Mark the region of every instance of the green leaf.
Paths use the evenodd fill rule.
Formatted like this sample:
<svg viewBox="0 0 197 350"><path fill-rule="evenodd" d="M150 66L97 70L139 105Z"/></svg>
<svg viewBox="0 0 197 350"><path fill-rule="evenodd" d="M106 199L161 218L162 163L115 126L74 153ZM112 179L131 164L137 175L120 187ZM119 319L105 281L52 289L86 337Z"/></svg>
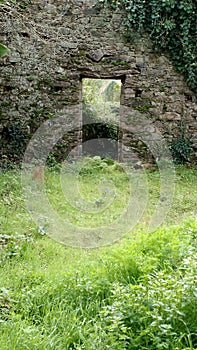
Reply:
<svg viewBox="0 0 197 350"><path fill-rule="evenodd" d="M3 57L9 54L9 49L5 46L2 44L0 44L0 57Z"/></svg>

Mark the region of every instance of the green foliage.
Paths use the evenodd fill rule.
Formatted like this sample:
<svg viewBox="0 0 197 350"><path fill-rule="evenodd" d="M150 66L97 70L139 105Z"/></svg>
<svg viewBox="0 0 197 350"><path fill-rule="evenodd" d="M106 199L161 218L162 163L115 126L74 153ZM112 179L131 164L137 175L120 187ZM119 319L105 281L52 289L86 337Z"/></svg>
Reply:
<svg viewBox="0 0 197 350"><path fill-rule="evenodd" d="M9 54L9 49L4 45L0 43L0 58L1 58Z"/></svg>
<svg viewBox="0 0 197 350"><path fill-rule="evenodd" d="M192 283L193 277L197 271L197 257L195 252L186 257L180 265L177 272L168 270L158 271L142 278L141 283L134 285L123 285L119 283L114 283L110 303L101 310L102 319L104 326L108 334L115 334L116 339L120 341L129 349L138 350L139 348L148 349L173 349L177 348L182 349L186 346L197 347L197 335L195 325L195 312L197 305L197 285Z"/></svg>
<svg viewBox="0 0 197 350"><path fill-rule="evenodd" d="M93 139L98 139L98 143L97 154L114 158L117 153L118 127L119 114L120 98L120 83L113 80L101 79L83 79L83 89L82 87L83 95L83 149L84 153L90 155L90 151L88 145L84 142ZM106 145L104 140L108 139L109 143Z"/></svg>
<svg viewBox="0 0 197 350"><path fill-rule="evenodd" d="M86 104L102 104L108 102L119 103L120 101L120 82L118 79L117 81L109 79L96 79L84 78L82 82L83 99L83 103Z"/></svg>
<svg viewBox="0 0 197 350"><path fill-rule="evenodd" d="M173 223L179 223L179 225L161 228L148 234L146 228L149 213L140 219L141 227L130 233L119 243L93 251L68 248L55 242L46 236L31 234L35 229L24 206L20 182L20 172L10 171L0 173L0 223L1 227L0 246L1 265L0 270L0 328L1 350L24 349L41 350L45 349L68 350L93 350L97 349L130 350L140 349L149 350L193 350L197 348L196 314L197 306L197 221L190 217L181 224L183 213L196 211L196 198L197 192L196 183L197 169L180 166L176 168L176 191L172 216ZM128 179L122 171L122 165L110 160L95 157L87 160L83 167L79 164L79 184L82 195L90 200L95 197L98 180L115 179L121 199L128 190ZM46 184L45 190L57 213L65 207L65 215L69 216L69 211L65 204L65 198L58 191L59 173L45 171ZM158 193L159 171L147 172L151 202L154 208ZM87 222L80 216L79 220L84 226ZM67 185L73 195L72 187L68 180ZM90 224L94 225L95 220L92 216ZM106 222L111 219L108 215Z"/></svg>
<svg viewBox="0 0 197 350"><path fill-rule="evenodd" d="M118 132L118 127L117 123L110 122L109 120L104 120L103 118L99 118L97 112L91 108L91 105L83 105L83 130L82 128L83 134L83 154L90 155L92 150L92 156L96 150L96 154L105 157L117 158L117 154L118 150L117 148ZM92 139L97 139L97 149L95 150L90 148L87 141ZM109 141L106 144L106 138Z"/></svg>
<svg viewBox="0 0 197 350"><path fill-rule="evenodd" d="M6 154L4 155L3 156L3 160L1 164L3 169L11 167L12 168L16 164L20 163L25 151L25 150L29 136L27 133L27 129L20 123L16 122L3 127L2 134L2 140L4 144L5 146L6 144L6 153L8 154L9 151L9 159ZM2 151L3 153L3 148Z"/></svg>
<svg viewBox="0 0 197 350"><path fill-rule="evenodd" d="M8 290L4 288L0 288L0 323L8 319L10 307L11 307L11 302L12 302L10 297L9 292Z"/></svg>
<svg viewBox="0 0 197 350"><path fill-rule="evenodd" d="M100 0L101 3L109 4L113 9L124 8L125 12L124 22L126 34L130 40L135 40L140 37L141 34L146 33L148 34L153 44L155 51L162 51L168 53L176 69L185 76L189 86L196 94L197 90L197 52L196 39L197 7L196 0L151 0L147 1L137 0Z"/></svg>
<svg viewBox="0 0 197 350"><path fill-rule="evenodd" d="M191 139L190 137L180 136L178 137L173 139L170 147L173 159L176 164L183 164L190 161L190 157L193 150L192 144L191 143Z"/></svg>
<svg viewBox="0 0 197 350"><path fill-rule="evenodd" d="M19 256L21 257L26 250L27 250L28 244L31 240L31 238L30 236L22 235L16 235L0 234L0 245L3 249L0 250L0 265L5 262L6 259L11 259L12 257Z"/></svg>
<svg viewBox="0 0 197 350"><path fill-rule="evenodd" d="M95 103L100 102L102 101L101 96L100 92L99 94L99 89L100 89L104 81L101 79L89 79L87 78L82 80L83 101L84 104L89 103Z"/></svg>
<svg viewBox="0 0 197 350"><path fill-rule="evenodd" d="M173 138L170 148L173 159L176 164L183 164L190 161L190 158L193 152L193 149L191 139L191 135L187 136L186 133L186 127L183 116L184 116L184 114L182 110L180 125L179 126L179 134L178 136Z"/></svg>
<svg viewBox="0 0 197 350"><path fill-rule="evenodd" d="M59 161L58 163L55 157L53 153L52 155L51 152L47 158L46 164L48 168L49 169L55 171L59 171L61 168L61 164Z"/></svg>
<svg viewBox="0 0 197 350"><path fill-rule="evenodd" d="M44 241L29 247L26 257L28 264L21 265L19 260L9 267L11 271L12 281L7 280L0 296L0 300L3 305L0 335L2 349L25 349L26 344L33 349L85 349L90 350L107 348L120 350L133 349L159 350L163 349L195 349L197 345L196 320L197 296L197 287L195 279L197 271L196 240L196 225L193 220L180 227L173 229L162 229L148 236L141 234L131 240L125 241L122 245L113 247L100 251L98 255L94 253L88 259L88 253L80 258L77 265L73 262L73 255L68 262L68 252L60 246L58 250L53 244L46 254L46 245L43 249ZM36 253L37 260L31 260ZM4 267L4 273L8 269L8 265ZM9 305L8 311L4 306Z"/></svg>
<svg viewBox="0 0 197 350"><path fill-rule="evenodd" d="M126 185L128 178L122 174L123 170L122 166L117 162L109 158L101 159L101 157L100 156L96 156L92 158L85 157L83 161L83 165L80 171L79 175L83 177L84 176L92 175L98 178L99 173L103 176L103 174L108 174L112 175L113 174L116 176L121 177L122 181L124 177L125 183Z"/></svg>

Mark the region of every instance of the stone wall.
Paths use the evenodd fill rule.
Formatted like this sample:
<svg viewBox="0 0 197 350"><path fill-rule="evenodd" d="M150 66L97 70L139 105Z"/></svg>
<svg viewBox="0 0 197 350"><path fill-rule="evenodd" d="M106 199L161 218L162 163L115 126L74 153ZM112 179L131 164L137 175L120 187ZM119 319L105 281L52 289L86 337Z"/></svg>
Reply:
<svg viewBox="0 0 197 350"><path fill-rule="evenodd" d="M17 12L6 10L1 10L1 28L0 41L10 47L10 56L0 60L0 91L0 129L1 157L7 154L20 158L27 143L38 127L46 120L59 116L68 122L68 128L65 128L64 139L68 151L80 143L82 122L81 113L81 81L82 77L101 78L117 78L122 80L122 87L120 121L119 155L121 160L129 158L133 149L146 158L147 154L145 145L147 141L146 136L139 137L139 122L147 130L149 140L156 135L158 129L169 144L173 137L180 134L180 124L186 128L186 134L192 135L192 140L195 151L197 151L197 109L195 96L188 88L182 76L176 73L168 59L163 55L155 55L148 40L144 37L137 43L127 42L122 24L122 13L114 12L98 6L97 1L84 0L84 1L65 0L48 1L36 0ZM79 113L68 116L68 108L78 108ZM61 141L56 148L61 154ZM20 145L15 149L16 144Z"/></svg>

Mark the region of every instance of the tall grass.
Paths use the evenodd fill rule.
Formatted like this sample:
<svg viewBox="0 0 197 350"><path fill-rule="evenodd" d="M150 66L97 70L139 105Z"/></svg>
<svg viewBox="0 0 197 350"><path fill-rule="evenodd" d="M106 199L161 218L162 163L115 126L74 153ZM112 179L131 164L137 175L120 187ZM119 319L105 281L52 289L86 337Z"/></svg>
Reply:
<svg viewBox="0 0 197 350"><path fill-rule="evenodd" d="M73 349L99 350L108 349L116 350L131 349L169 349L176 350L197 349L197 279L197 224L195 219L196 211L196 180L197 170L180 167L176 169L176 191L173 204L165 225L151 233L146 233L146 223L157 201L159 176L157 171L148 172L151 200L142 220L134 230L114 245L92 250L68 248L39 233L35 224L31 221L23 200L20 184L20 174L16 171L1 173L1 220L0 253L1 266L0 281L0 345L1 350L46 349L60 350ZM60 195L58 174L49 171L46 175L46 188L55 208L59 211ZM96 190L94 187L95 173L90 171L89 175L81 178L81 191L92 201ZM127 180L121 172L110 168L106 176L115 178L122 193ZM119 211L119 203L115 203L113 209L116 215ZM128 190L126 187L123 196L126 202ZM85 216L81 220L88 220Z"/></svg>

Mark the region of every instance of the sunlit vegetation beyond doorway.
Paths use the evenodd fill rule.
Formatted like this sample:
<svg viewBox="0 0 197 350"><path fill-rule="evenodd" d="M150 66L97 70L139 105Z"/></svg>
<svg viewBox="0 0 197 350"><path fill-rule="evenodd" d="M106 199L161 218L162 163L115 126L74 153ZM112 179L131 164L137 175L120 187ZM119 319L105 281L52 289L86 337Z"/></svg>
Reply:
<svg viewBox="0 0 197 350"><path fill-rule="evenodd" d="M82 137L82 149L83 155L96 156L100 156L103 158L110 157L108 158L118 159L118 145L119 123L120 96L121 94L121 80L105 79L96 79L84 78L82 81L82 116L83 120Z"/></svg>

